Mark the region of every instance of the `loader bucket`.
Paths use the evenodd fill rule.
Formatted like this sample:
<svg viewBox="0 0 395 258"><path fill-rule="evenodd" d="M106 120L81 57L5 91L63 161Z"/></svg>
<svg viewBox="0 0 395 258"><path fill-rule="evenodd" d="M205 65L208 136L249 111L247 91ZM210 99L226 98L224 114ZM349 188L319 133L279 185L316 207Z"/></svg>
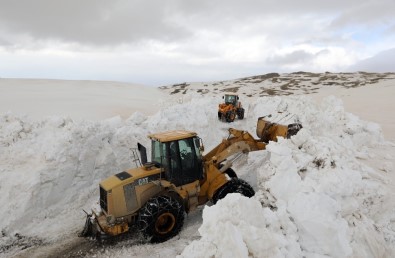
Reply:
<svg viewBox="0 0 395 258"><path fill-rule="evenodd" d="M257 121L256 133L259 138L262 139L264 135L264 131L265 127L268 127L270 122L269 122L265 120L264 121L264 117L259 117Z"/></svg>
<svg viewBox="0 0 395 258"><path fill-rule="evenodd" d="M259 117L257 123L257 127L256 131L257 135L263 142L267 143L270 141L277 141L277 137L282 137L287 138L288 127L280 124L274 123L271 122L264 119L264 117Z"/></svg>
<svg viewBox="0 0 395 258"><path fill-rule="evenodd" d="M264 117L259 117L257 123L256 133L259 138L264 142L267 143L270 141L277 141L277 137L289 138L294 135L296 135L298 131L303 127L300 123L295 123L287 125L283 125L265 120Z"/></svg>

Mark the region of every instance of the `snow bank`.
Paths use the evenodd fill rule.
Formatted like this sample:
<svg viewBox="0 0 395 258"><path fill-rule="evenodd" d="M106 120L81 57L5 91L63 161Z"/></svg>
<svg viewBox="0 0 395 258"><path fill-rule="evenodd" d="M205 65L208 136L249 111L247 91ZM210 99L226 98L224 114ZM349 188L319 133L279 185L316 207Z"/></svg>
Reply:
<svg viewBox="0 0 395 258"><path fill-rule="evenodd" d="M150 133L167 130L181 129L194 130L207 139L207 145L217 144L222 137L221 132L216 135L211 134L207 128L215 122L216 117L210 117L209 112L216 107L215 101L208 99L199 99L180 105L165 108L152 117L148 117L138 112L134 113L130 118L124 121L120 117L116 117L98 122L88 121L74 121L70 118L56 117L49 117L42 120L31 120L27 117L6 113L0 115L0 189L2 193L0 200L2 207L0 211L0 229L3 233L0 242L0 246L11 239L16 234L26 236L34 236L47 241L54 241L66 234L75 233L81 229L84 214L82 209L89 211L98 198L98 185L100 181L109 176L119 172L137 166L132 160L132 148L137 148L137 141L150 148L150 142L146 136Z"/></svg>
<svg viewBox="0 0 395 258"><path fill-rule="evenodd" d="M388 213L386 218L380 221L374 220L376 214L381 212L377 205L381 203L384 196L390 194L385 181L377 181L382 175L360 162L358 158L369 156L374 147L383 141L380 129L377 125L362 121L353 115L344 112L341 101L329 96L318 106L304 98L292 98L288 99L278 98L258 100L249 107L250 118L265 114L281 112L274 120L280 119L284 123L299 121L305 126L299 133L290 140L281 139L277 142L271 142L267 147L268 157L262 165L260 153L250 153L248 163L261 166L247 166L249 170L255 169L257 173L259 191L254 198L249 199L233 196L220 201L217 205L204 209L204 220L199 232L202 236L200 240L194 241L184 250L181 257L313 257L325 256L336 257L380 257L393 255L394 232L385 231L394 217L394 213ZM295 116L284 115L284 113L295 114ZM377 224L386 225L381 229Z"/></svg>
<svg viewBox="0 0 395 258"><path fill-rule="evenodd" d="M216 108L220 98L189 96L190 101L166 107L153 116L148 117L140 113L134 113L127 121L117 117L99 122L85 121L76 122L68 118L50 117L36 122L10 113L0 115L0 205L0 229L2 233L0 244L3 248L15 239L16 234L40 239L45 242L55 241L81 230L84 220L82 209L88 210L98 199L98 183L110 175L135 166L131 158L131 150L139 142L150 148L146 134L165 130L182 129L195 131L201 136L208 151L226 137L229 126L254 132L257 117L272 114L271 120L286 124L298 121L305 127L291 139L270 143L265 151L251 153L234 167L239 175L249 181L257 191L256 196L250 199L234 194L203 210L203 223L199 230L201 238L192 242L182 251L181 257L285 257L317 257L321 256L342 257L352 256L357 257L388 256L395 254L391 246L395 241L395 234L390 221L395 219L394 212L379 216L382 206L387 204L382 197L388 194L386 176L362 163L360 159L368 159L376 146L384 144L380 128L375 124L362 121L352 114L346 113L340 100L330 96L318 105L306 97L285 97L261 98L247 104L246 119L229 124L217 121ZM128 246L116 252L115 257L128 256Z"/></svg>
<svg viewBox="0 0 395 258"><path fill-rule="evenodd" d="M280 234L272 235L269 229L267 229L267 216L270 217L270 210L262 209L261 203L254 199L251 200L239 194L230 194L225 201L221 200L214 206L206 207L203 212L203 224L200 228L199 231L202 236L200 240L186 247L183 253L190 257L247 257L251 254L256 257L273 257L280 256L280 248L285 243L285 239ZM228 247L226 248L217 248L219 247ZM222 237L218 237L220 233Z"/></svg>

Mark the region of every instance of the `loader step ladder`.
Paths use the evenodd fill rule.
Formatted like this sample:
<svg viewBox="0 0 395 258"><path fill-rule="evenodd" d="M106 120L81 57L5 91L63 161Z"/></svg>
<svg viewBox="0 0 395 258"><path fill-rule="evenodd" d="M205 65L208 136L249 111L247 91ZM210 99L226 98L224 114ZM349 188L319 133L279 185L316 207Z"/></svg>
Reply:
<svg viewBox="0 0 395 258"><path fill-rule="evenodd" d="M133 162L135 163L136 167L141 167L142 165L141 161L138 154L138 149L136 148L132 148L131 151L132 151L131 155L132 161Z"/></svg>

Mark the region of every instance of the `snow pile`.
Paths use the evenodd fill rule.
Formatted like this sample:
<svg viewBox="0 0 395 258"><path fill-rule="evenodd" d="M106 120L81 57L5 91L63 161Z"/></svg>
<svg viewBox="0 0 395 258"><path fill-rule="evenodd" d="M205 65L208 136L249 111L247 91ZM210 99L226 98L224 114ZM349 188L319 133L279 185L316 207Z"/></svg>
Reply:
<svg viewBox="0 0 395 258"><path fill-rule="evenodd" d="M88 196L92 197L101 179L119 171L131 164L123 164L122 160L131 159L127 156L126 145L137 143L137 139L131 135L126 139L122 139L122 135L118 135L116 130L122 119L116 118L99 123L87 122L75 123L69 119L54 117L41 121L33 121L8 114L0 117L1 130L0 139L1 169L1 174L0 188L2 192L0 199L3 208L0 212L1 217L0 228L7 232L15 232L44 236L54 233L59 233L59 229L65 224L59 226L59 221L68 221L69 213L81 214L81 209ZM69 227L64 227L65 231L70 231ZM76 227L70 224L72 229Z"/></svg>
<svg viewBox="0 0 395 258"><path fill-rule="evenodd" d="M233 196L220 201L217 205L204 209L204 221L199 231L202 238L191 243L183 252L182 257L228 257L232 256L243 257L298 257L324 255L332 257L379 257L388 256L395 253L391 246L394 241L394 232L386 230L394 217L393 210L388 212L387 217L375 222L376 215L384 210L380 209L383 197L390 193L380 174L360 162L358 158L369 156L371 148L383 141L378 125L361 121L355 116L345 113L339 100L334 98L327 98L319 107L304 99L293 99L297 101L285 101L279 98L269 100L263 99L250 107L250 113L257 114L264 112L274 113L277 111L295 113L304 128L290 140L281 139L277 142L271 142L267 147L268 159L259 167L261 157L259 153L250 154L247 167L250 171L257 170L259 192L251 199ZM262 207L258 209L258 203L262 203Z"/></svg>
<svg viewBox="0 0 395 258"><path fill-rule="evenodd" d="M203 216L203 225L198 229L203 238L191 244L184 249L183 256L188 257L247 257L251 255L255 257L278 257L282 255L280 249L286 242L285 238L279 234L274 234L266 227L271 215L270 209L264 210L260 202L255 199L249 199L239 194L231 194L224 199L220 201L214 206L204 208ZM300 252L297 248L295 251Z"/></svg>
<svg viewBox="0 0 395 258"><path fill-rule="evenodd" d="M354 115L344 112L342 102L335 98L326 98L319 106L306 97L285 97L261 98L247 104L246 119L229 124L217 121L216 108L220 98L210 97L199 97L194 95L186 97L184 103L165 107L153 116L148 117L138 112L125 121L117 117L99 122L84 121L76 122L68 118L52 117L39 121L34 121L8 113L0 115L0 199L0 229L2 233L0 245L6 251L10 242L21 235L49 242L68 237L82 228L84 220L82 209L88 210L98 199L98 185L101 180L121 171L135 166L130 155L138 142L150 148L146 134L165 130L183 129L196 131L205 143L206 150L210 150L225 137L229 126L254 133L257 117L272 114L271 119L284 124L300 121L305 127L291 139L269 143L266 151L254 152L235 166L236 172L251 183L257 191L256 196L250 199L234 194L203 210L203 224L199 230L201 239L193 241L173 242L186 247L181 256L186 257L249 257L318 256L347 257L389 256L395 254L391 246L395 241L395 234L390 225L395 218L393 210L381 209L389 203L382 197L388 194L386 177L360 161L371 159L373 149L384 142L378 125L362 121ZM131 253L128 245L110 255L124 257Z"/></svg>
<svg viewBox="0 0 395 258"><path fill-rule="evenodd" d="M214 123L216 118L208 115L212 108L217 108L215 102L209 99L200 99L180 105L165 108L152 117L147 117L138 111L125 121L118 117L98 122L88 121L74 121L69 118L57 117L49 117L40 121L32 120L25 116L20 117L11 113L0 114L0 188L2 193L0 200L2 207L0 211L0 230L2 234L0 241L0 246L7 246L10 241L13 243L15 235L32 236L48 241L54 241L70 233L76 234L83 224L84 214L82 209L89 211L91 207L98 199L98 185L100 181L109 176L124 170L135 167L132 156L132 148L137 148L137 141L150 148L150 142L146 135L159 131L179 129L195 130L203 135L210 135L209 124ZM223 137L220 131L217 135L212 135L214 145ZM208 146L210 137L206 137Z"/></svg>

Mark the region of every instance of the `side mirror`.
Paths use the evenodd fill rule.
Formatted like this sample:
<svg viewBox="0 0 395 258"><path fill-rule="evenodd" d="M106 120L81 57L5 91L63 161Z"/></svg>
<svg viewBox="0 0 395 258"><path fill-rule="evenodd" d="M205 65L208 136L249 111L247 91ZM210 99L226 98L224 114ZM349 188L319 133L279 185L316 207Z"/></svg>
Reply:
<svg viewBox="0 0 395 258"><path fill-rule="evenodd" d="M237 96L237 100L239 100L239 96Z"/></svg>
<svg viewBox="0 0 395 258"><path fill-rule="evenodd" d="M147 163L147 155L146 148L144 146L139 143L137 144L138 146L138 151L140 152L141 162L142 165L146 163Z"/></svg>
<svg viewBox="0 0 395 258"><path fill-rule="evenodd" d="M200 142L199 150L202 152L204 152L204 146L201 138L199 138L199 144Z"/></svg>
<svg viewBox="0 0 395 258"><path fill-rule="evenodd" d="M222 99L224 99L224 96L222 96Z"/></svg>
<svg viewBox="0 0 395 258"><path fill-rule="evenodd" d="M205 151L204 150L204 146L202 140L202 139L197 137L196 139L195 137L195 145L200 151L201 152Z"/></svg>

